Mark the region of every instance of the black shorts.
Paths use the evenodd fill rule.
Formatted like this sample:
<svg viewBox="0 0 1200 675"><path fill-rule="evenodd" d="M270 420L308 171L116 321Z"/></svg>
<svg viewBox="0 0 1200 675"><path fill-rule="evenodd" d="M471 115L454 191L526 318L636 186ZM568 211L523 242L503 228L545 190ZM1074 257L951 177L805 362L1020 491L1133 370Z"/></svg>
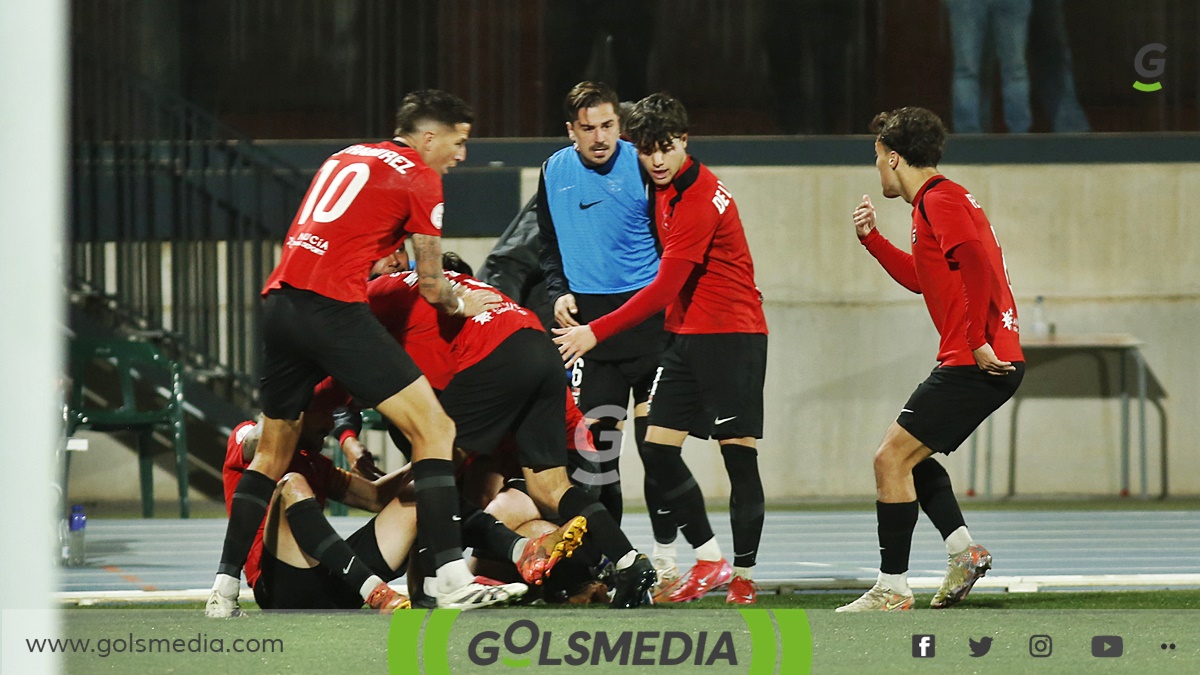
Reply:
<svg viewBox="0 0 1200 675"><path fill-rule="evenodd" d="M571 381L576 403L587 419L597 419L617 416L614 411L599 410L603 407L614 406L622 411L627 409L631 390L635 405L646 402L662 356L661 351L634 358L618 361L599 360L582 358L577 360L571 372ZM625 419L623 412L618 419Z"/></svg>
<svg viewBox="0 0 1200 675"><path fill-rule="evenodd" d="M278 560L274 555L264 548L260 562L261 573L253 589L255 600L262 609L360 609L364 603L358 589L352 589L322 565L311 568L298 568ZM406 561L396 570L390 569L379 550L375 534L375 517L345 540L361 562L382 579L390 581L402 575L406 567Z"/></svg>
<svg viewBox="0 0 1200 675"><path fill-rule="evenodd" d="M350 303L334 300L309 291L286 287L270 291L263 302L262 330L265 343L263 373L260 383L263 414L269 418L295 420L308 408L314 386L327 376L331 376L367 407L373 407L397 393L423 375L399 344L374 317L366 303Z"/></svg>
<svg viewBox="0 0 1200 675"><path fill-rule="evenodd" d="M936 367L925 381L920 384L909 398L897 419L897 423L935 453L949 454L959 447L988 416L1012 397L1022 381L1025 368L1024 362L1014 362L1015 372L1003 376L991 375L974 366Z"/></svg>
<svg viewBox="0 0 1200 675"><path fill-rule="evenodd" d="M767 334L730 333L726 334L672 335L651 392L651 402L648 423L652 426L685 431L700 439L762 438L763 420L763 392L766 370Z"/></svg>
<svg viewBox="0 0 1200 675"><path fill-rule="evenodd" d="M547 334L533 329L521 329L511 335L480 361L455 375L440 397L441 405L457 427L456 446L468 452L491 456L504 435L510 431L514 432L520 465L538 470L566 465L566 408L567 380L561 357Z"/></svg>

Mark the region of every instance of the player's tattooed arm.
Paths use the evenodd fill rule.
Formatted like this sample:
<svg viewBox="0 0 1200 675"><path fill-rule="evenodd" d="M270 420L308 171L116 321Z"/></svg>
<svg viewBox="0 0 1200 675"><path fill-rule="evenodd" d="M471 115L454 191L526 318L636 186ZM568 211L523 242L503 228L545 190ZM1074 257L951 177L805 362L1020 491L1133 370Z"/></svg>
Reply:
<svg viewBox="0 0 1200 675"><path fill-rule="evenodd" d="M433 235L413 234L412 239L415 253L419 292L424 299L448 314L461 314L460 300L443 273L442 264L441 238Z"/></svg>

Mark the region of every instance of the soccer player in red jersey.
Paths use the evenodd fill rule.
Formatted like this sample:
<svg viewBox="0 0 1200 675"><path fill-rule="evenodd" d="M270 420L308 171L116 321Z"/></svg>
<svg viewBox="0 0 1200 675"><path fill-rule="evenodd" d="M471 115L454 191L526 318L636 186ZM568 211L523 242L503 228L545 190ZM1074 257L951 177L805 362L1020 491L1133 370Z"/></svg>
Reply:
<svg viewBox="0 0 1200 675"><path fill-rule="evenodd" d="M639 101L629 113L625 131L638 150L641 164L653 185L653 217L664 251L656 279L616 310L583 326L554 330L563 357L569 364L603 341L666 308L665 329L671 336L652 389L644 458L648 481L652 480L668 502L670 513L695 551L697 563L675 587L659 594L661 599L674 602L693 600L728 583L727 602L749 604L757 599L751 576L762 532L765 502L757 461L756 440L762 437L764 384L767 349L767 327L744 230L732 195L711 171L687 154L688 115L681 102L661 92ZM731 482L730 513L734 543L733 567L723 557L708 520L702 494L681 456L681 445L688 435L718 440Z"/></svg>
<svg viewBox="0 0 1200 675"><path fill-rule="evenodd" d="M414 300L416 279L412 273L387 275L371 282L369 289L371 307L388 326L405 326L407 331L418 331L426 347L415 353L431 353L437 350L437 335L448 341L454 372L441 395L441 403L457 427L455 446L468 453L491 456L507 433L513 434L530 497L544 512L557 512L561 519L586 518L588 531L599 549L615 563L613 608L637 607L658 576L648 558L633 547L610 513L591 494L570 482L567 473L567 402L571 398L562 364L538 317L500 293L501 303L469 319L444 320L421 309ZM468 275L447 271L445 276L457 286L493 293L495 289ZM444 357L433 355L421 360L435 370L448 362ZM445 373L430 375L431 379L445 380ZM425 329L412 324L426 322ZM400 334L407 346L410 338Z"/></svg>
<svg viewBox="0 0 1200 675"><path fill-rule="evenodd" d="M365 604L385 612L409 607L408 599L390 588L386 582L401 575L415 534L415 510L410 497L406 503L397 498L406 477L398 471L373 482L336 468L320 451L323 433L307 433L312 427L310 413L306 415L302 440L275 492L268 515L260 525L244 567L247 582L254 591L256 602L264 609L355 609ZM235 427L229 438L223 472L226 507L231 510L236 486L255 454L262 426L249 420ZM338 537L322 513L327 498L378 513L373 519L346 540Z"/></svg>
<svg viewBox="0 0 1200 675"><path fill-rule="evenodd" d="M943 177L938 170L947 132L937 115L923 108L908 107L877 115L871 126L883 194L887 198L901 197L912 205L911 254L898 249L876 230L876 210L866 195L852 216L859 240L894 280L912 292L921 293L940 337L937 365L923 383L919 385L888 430L874 458L881 567L877 583L865 595L837 611L907 610L914 604L907 576L911 539L921 504L945 538L950 560L947 575L931 606L945 608L961 600L991 565L991 555L970 538L944 468L931 457L935 453L950 454L993 412L1014 394L1024 375L1024 360L1019 341L1018 318L1000 245L980 203L963 187Z"/></svg>
<svg viewBox="0 0 1200 675"><path fill-rule="evenodd" d="M456 294L441 273L442 174L463 159L474 113L463 101L445 92L430 90L411 93L400 102L394 139L378 143L352 145L329 157L315 176L288 233L280 261L263 288L264 361L261 390L264 421L259 449L237 485L218 571L206 608L207 617L229 617L240 613L236 599L241 569L269 500L292 457L313 386L331 375L359 400L377 409L412 440L419 535L422 545L435 551L439 606L472 608L506 600L505 593L489 592L486 582L473 578L463 558L451 457L455 426L442 410L427 380L371 314L366 303L366 281L375 261L396 251L406 237L412 235L422 298L449 314L472 315L490 305L481 298Z"/></svg>

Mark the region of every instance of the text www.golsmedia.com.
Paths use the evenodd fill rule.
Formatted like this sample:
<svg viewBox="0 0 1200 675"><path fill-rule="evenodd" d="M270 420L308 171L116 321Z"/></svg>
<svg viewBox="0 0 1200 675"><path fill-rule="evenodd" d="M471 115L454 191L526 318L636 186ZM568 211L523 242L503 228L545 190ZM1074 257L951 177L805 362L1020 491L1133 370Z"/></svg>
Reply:
<svg viewBox="0 0 1200 675"><path fill-rule="evenodd" d="M280 654L284 652L283 640L278 638L237 638L229 639L201 634L186 638L138 637L131 634L122 637L91 639L25 639L28 652L34 653L93 654L102 658L115 654L192 654L241 653L252 654L259 653Z"/></svg>

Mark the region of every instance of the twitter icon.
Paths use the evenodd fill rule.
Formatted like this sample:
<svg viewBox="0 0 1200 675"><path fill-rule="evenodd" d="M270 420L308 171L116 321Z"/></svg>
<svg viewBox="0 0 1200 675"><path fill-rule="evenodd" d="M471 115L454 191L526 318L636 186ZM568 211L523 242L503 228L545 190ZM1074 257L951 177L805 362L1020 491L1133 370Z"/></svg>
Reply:
<svg viewBox="0 0 1200 675"><path fill-rule="evenodd" d="M983 637L978 641L969 638L969 645L972 657L980 657L985 655L989 652L993 639L990 637Z"/></svg>

